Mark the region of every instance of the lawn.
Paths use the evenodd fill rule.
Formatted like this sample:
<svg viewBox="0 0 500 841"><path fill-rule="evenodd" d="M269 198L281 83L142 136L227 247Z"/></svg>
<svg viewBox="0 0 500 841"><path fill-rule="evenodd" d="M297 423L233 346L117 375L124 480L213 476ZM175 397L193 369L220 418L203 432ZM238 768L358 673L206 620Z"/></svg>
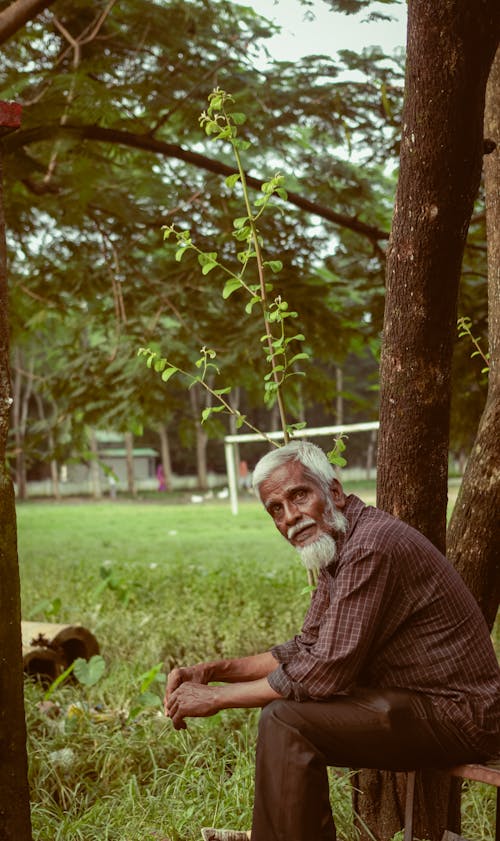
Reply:
<svg viewBox="0 0 500 841"><path fill-rule="evenodd" d="M40 706L47 688L28 682L26 696L35 841L199 841L201 825L247 828L250 824L257 711L225 711L210 719L190 721L188 731L175 732L160 710L164 676L158 665L187 664L201 659L255 653L297 632L309 600L304 572L293 550L278 535L264 511L252 499L243 503L236 518L225 501L195 505L168 504L167 498L144 502L27 503L18 507L19 549L24 619L83 624L97 636L107 671L93 687L72 681L53 689L48 712ZM332 775L332 791L340 838L354 839L347 775ZM475 793L466 803L475 837L493 837L483 795ZM368 486L358 491L367 501L374 501Z"/></svg>

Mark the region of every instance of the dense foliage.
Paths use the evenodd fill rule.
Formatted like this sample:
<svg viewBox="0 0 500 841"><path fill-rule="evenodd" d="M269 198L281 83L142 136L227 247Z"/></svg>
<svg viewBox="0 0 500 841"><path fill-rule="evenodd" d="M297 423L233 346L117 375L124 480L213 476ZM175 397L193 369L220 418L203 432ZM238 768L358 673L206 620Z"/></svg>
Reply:
<svg viewBox="0 0 500 841"><path fill-rule="evenodd" d="M384 251L389 229L395 183L403 77L403 56L387 57L377 48L328 56L307 56L297 62L262 62L272 26L247 7L228 2L128 0L124 3L71 3L59 0L10 39L3 47L4 96L24 104L22 130L5 140L7 220L10 254L13 366L17 399L12 450L25 458L18 471L51 457L62 463L74 451L85 454L88 426L147 433L163 422L172 432L177 470L193 467L194 418L202 396L190 403L179 386L165 392L135 357L138 346L146 344L189 366L203 345L216 348L229 383L242 385L241 405L258 419L262 415L257 328L237 300L221 301L222 279L214 273L203 279L194 258L178 265L162 242L161 225L173 222L190 227L205 247L235 259L231 239L232 221L242 211L221 178L231 160L209 146L197 124L208 93L217 83L229 89L248 118L244 135L252 144L244 165L257 182L281 170L291 199L266 217L262 230L267 257L285 264L275 284L298 311L313 362L292 403L294 418L315 425L337 421L335 370L345 369L344 422L377 417L376 375L383 306ZM483 391L471 375L466 351L456 373L471 380L477 396L457 397L455 450L468 449ZM471 317L484 307L482 238L480 228L463 292ZM329 3L352 13L360 3ZM213 423L206 431L219 438L225 428Z"/></svg>

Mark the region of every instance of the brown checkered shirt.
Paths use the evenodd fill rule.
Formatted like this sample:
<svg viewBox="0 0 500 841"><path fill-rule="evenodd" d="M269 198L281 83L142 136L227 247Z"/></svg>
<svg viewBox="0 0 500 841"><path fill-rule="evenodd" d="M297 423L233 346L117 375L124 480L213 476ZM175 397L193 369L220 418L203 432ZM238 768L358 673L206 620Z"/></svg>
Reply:
<svg viewBox="0 0 500 841"><path fill-rule="evenodd" d="M408 525L350 495L343 512L349 523L348 532L337 540L337 560L320 572L318 584L300 634L293 639L272 649L280 665L269 676L269 684L282 696L299 701L324 700L336 694L347 694L355 686L404 689L425 694L432 702L436 713L457 725L474 747L492 756L500 751L500 670L486 624L477 604L454 567L424 536Z"/></svg>

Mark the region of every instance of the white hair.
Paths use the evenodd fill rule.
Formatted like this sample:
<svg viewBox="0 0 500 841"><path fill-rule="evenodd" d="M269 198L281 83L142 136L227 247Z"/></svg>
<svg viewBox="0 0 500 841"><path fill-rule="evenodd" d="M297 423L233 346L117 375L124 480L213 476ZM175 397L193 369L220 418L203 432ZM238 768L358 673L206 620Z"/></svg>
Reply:
<svg viewBox="0 0 500 841"><path fill-rule="evenodd" d="M265 454L258 462L253 472L253 486L260 499L260 485L277 469L287 463L295 461L300 463L304 469L304 474L321 486L326 496L331 490L332 480L336 478L334 469L321 448L310 442L302 440L296 440Z"/></svg>

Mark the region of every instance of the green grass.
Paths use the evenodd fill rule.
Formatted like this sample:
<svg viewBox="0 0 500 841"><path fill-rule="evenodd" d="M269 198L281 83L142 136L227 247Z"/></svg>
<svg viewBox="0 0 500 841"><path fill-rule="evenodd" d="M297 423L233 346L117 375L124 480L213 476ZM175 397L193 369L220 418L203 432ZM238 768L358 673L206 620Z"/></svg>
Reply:
<svg viewBox="0 0 500 841"><path fill-rule="evenodd" d="M238 517L233 516L226 501L185 506L163 502L39 503L18 506L19 549L24 619L84 624L97 636L106 665L105 675L90 689L73 681L57 688L52 697L51 715L39 708L45 690L38 684L28 683L26 693L34 838L39 841L191 841L200 838L200 826L250 826L257 711L227 710L207 720L191 720L188 731L175 732L160 710L161 674L143 693L144 676L161 662L168 668L202 659L255 653L297 632L309 600L304 572L293 550L283 541L260 506L252 500L242 504ZM340 838L354 839L348 777L331 773L331 786ZM474 792L466 800L467 825L477 837L492 839L489 792Z"/></svg>

